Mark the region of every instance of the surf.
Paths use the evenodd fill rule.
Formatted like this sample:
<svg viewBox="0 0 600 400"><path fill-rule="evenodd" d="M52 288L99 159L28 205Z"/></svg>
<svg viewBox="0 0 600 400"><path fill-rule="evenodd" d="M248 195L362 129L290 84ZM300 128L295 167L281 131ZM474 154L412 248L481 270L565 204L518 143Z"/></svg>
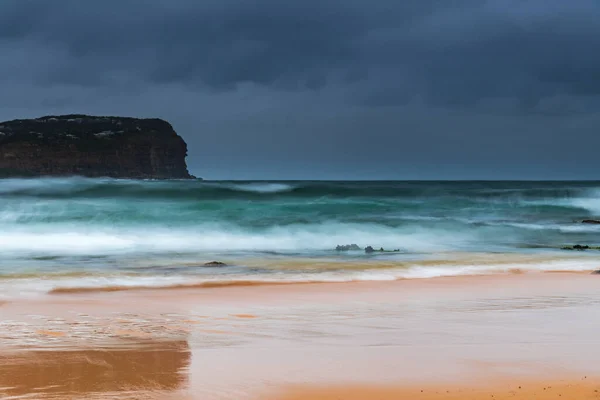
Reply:
<svg viewBox="0 0 600 400"><path fill-rule="evenodd" d="M121 287L144 271L153 282L134 281L132 287L185 285L191 280L198 285L214 279L228 281L345 281L379 279L405 279L491 272L505 273L509 269L536 269L531 266L493 266L485 261L453 263L457 254L534 255L539 258L564 254L563 247L576 245L598 246L599 225L581 224L582 219L595 219L600 215L600 182L416 182L238 181L163 181L65 177L38 179L5 179L0 182L0 280L18 276L31 276L33 283L48 292L57 285L47 285L62 274L87 288L84 278L103 280L99 287ZM588 261L600 255L591 250L566 255L589 269ZM226 261L232 265L222 269L202 269L202 263L213 260ZM367 246L399 252L365 254ZM358 251L336 251L337 247L357 243ZM448 262L427 263L442 253ZM389 272L381 263L392 263ZM109 281L115 276L126 281ZM49 280L35 279L46 275Z"/></svg>

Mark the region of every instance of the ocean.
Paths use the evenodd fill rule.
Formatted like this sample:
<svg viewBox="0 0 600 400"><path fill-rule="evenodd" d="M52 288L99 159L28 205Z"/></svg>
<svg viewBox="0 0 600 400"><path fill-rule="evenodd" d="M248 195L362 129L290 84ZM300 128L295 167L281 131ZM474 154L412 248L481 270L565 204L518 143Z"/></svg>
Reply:
<svg viewBox="0 0 600 400"><path fill-rule="evenodd" d="M583 219L600 217L600 182L442 182L242 181L147 181L75 178L51 178L43 179L3 179L0 185L0 297L31 296L62 292L274 283L414 279L445 276L536 271L586 271L600 268L600 251L568 251L560 248L567 245L599 245L600 225L582 224ZM357 244L358 250L336 251L337 245ZM228 265L214 268L203 264L215 260ZM387 251L364 253L367 246Z"/></svg>

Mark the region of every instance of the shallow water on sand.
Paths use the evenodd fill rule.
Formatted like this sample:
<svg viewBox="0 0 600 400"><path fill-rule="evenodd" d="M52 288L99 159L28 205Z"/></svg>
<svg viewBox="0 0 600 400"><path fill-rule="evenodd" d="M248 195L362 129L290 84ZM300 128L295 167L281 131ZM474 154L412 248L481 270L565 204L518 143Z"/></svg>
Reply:
<svg viewBox="0 0 600 400"><path fill-rule="evenodd" d="M283 386L303 383L397 385L481 382L499 377L517 378L599 376L595 346L600 320L594 317L600 303L600 281L593 276L577 274L524 274L516 275L363 283L257 287L235 287L201 291L193 290L70 294L42 299L12 301L1 306L0 394L33 398L93 398L253 399Z"/></svg>

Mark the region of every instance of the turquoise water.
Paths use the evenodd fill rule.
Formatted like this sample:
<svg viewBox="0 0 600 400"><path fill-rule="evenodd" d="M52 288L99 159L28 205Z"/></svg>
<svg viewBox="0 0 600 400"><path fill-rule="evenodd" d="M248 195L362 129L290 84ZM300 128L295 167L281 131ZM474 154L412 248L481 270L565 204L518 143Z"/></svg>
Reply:
<svg viewBox="0 0 600 400"><path fill-rule="evenodd" d="M593 252L570 252L559 250L565 244L600 245L600 226L581 224L581 219L600 217L600 182L266 182L140 181L74 178L48 179L4 179L0 185L0 278L11 283L12 293L43 292L57 287L119 285L139 286L180 284L218 280L338 280L389 279L473 273L512 268L555 269L593 269L599 259ZM335 252L336 245L352 244L402 250L397 253L366 254L362 251ZM213 259L229 263L227 268L206 268L202 264Z"/></svg>

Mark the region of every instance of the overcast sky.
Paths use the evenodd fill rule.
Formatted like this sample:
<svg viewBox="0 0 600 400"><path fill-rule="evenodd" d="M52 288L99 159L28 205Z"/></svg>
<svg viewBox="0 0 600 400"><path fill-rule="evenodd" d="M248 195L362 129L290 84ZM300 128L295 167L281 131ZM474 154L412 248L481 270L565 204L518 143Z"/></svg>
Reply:
<svg viewBox="0 0 600 400"><path fill-rule="evenodd" d="M600 179L600 1L594 0L105 0L0 0L0 120L72 113L166 118L189 144L188 164L193 174L212 179Z"/></svg>

